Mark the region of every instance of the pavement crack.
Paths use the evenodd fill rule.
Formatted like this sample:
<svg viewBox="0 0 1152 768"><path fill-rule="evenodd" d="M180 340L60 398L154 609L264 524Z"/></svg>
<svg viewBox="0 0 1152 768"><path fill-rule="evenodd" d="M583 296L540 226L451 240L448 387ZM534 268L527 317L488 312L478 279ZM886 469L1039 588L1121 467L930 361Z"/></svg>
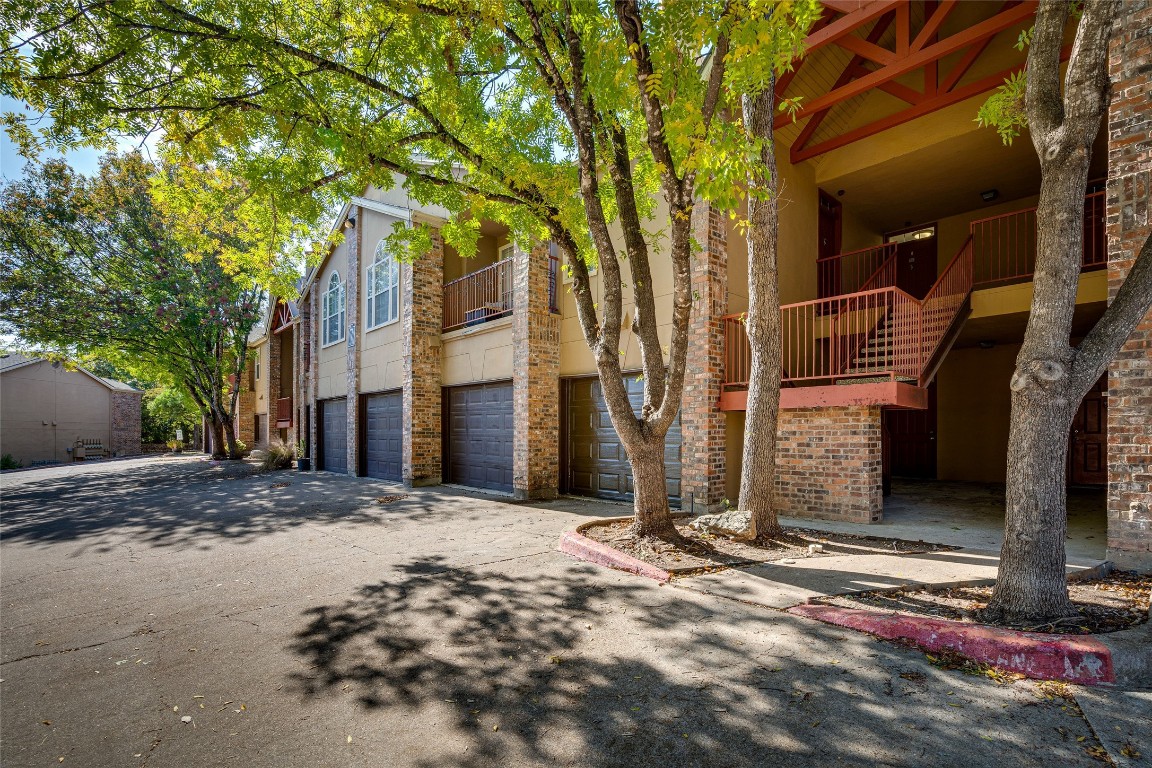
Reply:
<svg viewBox="0 0 1152 768"><path fill-rule="evenodd" d="M119 637L92 644L30 654L0 662L0 667L27 660L42 657L62 654L91 649L139 636L139 630L132 631L132 633Z"/></svg>

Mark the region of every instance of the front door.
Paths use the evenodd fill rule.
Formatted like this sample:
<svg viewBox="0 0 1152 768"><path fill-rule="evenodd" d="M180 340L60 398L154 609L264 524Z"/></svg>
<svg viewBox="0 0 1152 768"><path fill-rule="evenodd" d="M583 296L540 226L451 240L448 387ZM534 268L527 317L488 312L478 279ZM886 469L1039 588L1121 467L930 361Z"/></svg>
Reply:
<svg viewBox="0 0 1152 768"><path fill-rule="evenodd" d="M1075 485L1106 484L1107 480L1107 418L1106 375L1098 381L1083 399L1075 416L1070 438L1068 483Z"/></svg>
<svg viewBox="0 0 1152 768"><path fill-rule="evenodd" d="M886 242L897 242L897 255L896 286L917 299L922 299L933 286L937 278L937 261L936 230L935 225L927 225L913 230L889 235Z"/></svg>
<svg viewBox="0 0 1152 768"><path fill-rule="evenodd" d="M818 244L817 258L818 298L824 298L841 294L841 277L840 260L831 258L841 252L842 210L840 202L820 189L819 196Z"/></svg>

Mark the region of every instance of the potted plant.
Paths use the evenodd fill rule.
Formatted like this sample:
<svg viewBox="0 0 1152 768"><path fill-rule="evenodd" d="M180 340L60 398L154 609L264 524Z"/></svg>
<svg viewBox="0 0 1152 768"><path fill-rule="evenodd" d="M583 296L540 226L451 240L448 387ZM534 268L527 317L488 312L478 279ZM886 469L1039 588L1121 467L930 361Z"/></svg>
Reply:
<svg viewBox="0 0 1152 768"><path fill-rule="evenodd" d="M304 454L306 454L305 444L302 438L296 443L296 466L298 471L310 471L311 467L310 458Z"/></svg>

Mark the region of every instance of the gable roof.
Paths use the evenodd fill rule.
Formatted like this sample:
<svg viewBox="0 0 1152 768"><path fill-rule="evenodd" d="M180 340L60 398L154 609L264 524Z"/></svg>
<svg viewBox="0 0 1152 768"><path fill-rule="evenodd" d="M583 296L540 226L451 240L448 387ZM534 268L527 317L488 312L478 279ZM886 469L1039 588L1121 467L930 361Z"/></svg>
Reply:
<svg viewBox="0 0 1152 768"><path fill-rule="evenodd" d="M50 362L46 359L14 353L9 353L0 358L0 373L7 373L20 368L39 363ZM77 366L74 370L84 374L113 391L121 391L142 393L142 391L126 383L113 379L101 377L82 367Z"/></svg>

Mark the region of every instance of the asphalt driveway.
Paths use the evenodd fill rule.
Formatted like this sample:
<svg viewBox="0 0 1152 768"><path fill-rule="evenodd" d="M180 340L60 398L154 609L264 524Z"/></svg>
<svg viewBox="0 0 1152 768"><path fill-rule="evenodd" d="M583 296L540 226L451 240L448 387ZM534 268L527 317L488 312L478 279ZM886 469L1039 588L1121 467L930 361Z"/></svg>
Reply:
<svg viewBox="0 0 1152 768"><path fill-rule="evenodd" d="M250 466L189 459L142 460L4 474L0 552L0 761L5 766L673 766L999 766L1096 765L1097 738L1073 701L1041 694L1031 682L1006 684L933 666L921 654L786 614L579 563L554 551L559 532L603 508L578 502L525 506L445 487L410 491L384 483L329 475L253 474Z"/></svg>

